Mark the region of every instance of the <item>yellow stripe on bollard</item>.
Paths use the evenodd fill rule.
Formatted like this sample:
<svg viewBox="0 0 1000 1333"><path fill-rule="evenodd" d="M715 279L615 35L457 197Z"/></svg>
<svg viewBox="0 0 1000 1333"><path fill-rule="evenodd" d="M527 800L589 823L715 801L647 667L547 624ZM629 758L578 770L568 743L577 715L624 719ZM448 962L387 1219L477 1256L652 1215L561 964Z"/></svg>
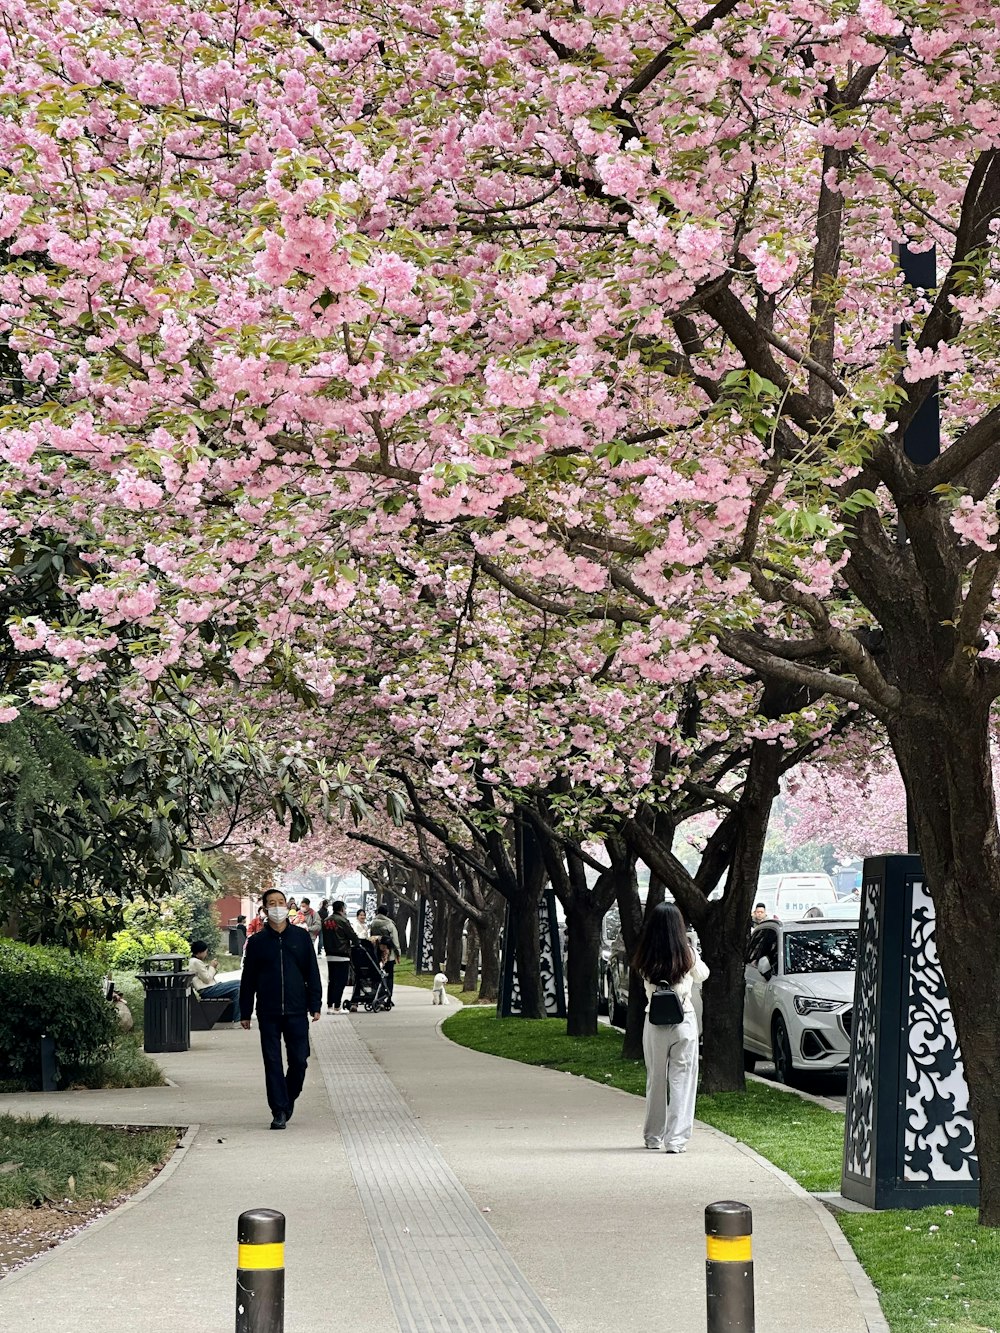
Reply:
<svg viewBox="0 0 1000 1333"><path fill-rule="evenodd" d="M723 1237L711 1235L706 1235L707 1260L715 1262L745 1263L752 1261L752 1239L749 1235L741 1237Z"/></svg>
<svg viewBox="0 0 1000 1333"><path fill-rule="evenodd" d="M243 1243L238 1245L238 1268L242 1270L271 1270L284 1268L284 1243L254 1244Z"/></svg>

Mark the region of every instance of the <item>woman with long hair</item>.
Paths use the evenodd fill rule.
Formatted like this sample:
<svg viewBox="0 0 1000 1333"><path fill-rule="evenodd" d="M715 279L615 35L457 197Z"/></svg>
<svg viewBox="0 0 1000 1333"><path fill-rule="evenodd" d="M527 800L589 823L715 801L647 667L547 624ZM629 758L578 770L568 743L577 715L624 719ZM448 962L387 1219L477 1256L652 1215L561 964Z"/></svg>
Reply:
<svg viewBox="0 0 1000 1333"><path fill-rule="evenodd" d="M643 1035L643 1049L647 1075L644 1138L646 1148L655 1149L665 1146L668 1153L683 1153L692 1134L698 1073L698 1029L691 994L694 985L702 983L710 973L689 941L681 912L672 902L656 905L643 927L631 964L644 981L648 1002L658 988L670 987L678 997L683 1017L677 1024L653 1025L647 1012Z"/></svg>

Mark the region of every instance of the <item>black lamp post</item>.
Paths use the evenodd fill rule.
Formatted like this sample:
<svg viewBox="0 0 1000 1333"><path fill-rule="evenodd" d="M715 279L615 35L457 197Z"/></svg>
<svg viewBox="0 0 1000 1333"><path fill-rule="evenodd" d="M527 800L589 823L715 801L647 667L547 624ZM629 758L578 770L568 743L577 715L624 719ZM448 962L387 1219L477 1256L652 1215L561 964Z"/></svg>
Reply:
<svg viewBox="0 0 1000 1333"><path fill-rule="evenodd" d="M936 379L903 435L903 449L907 458L916 465L925 466L938 457L941 445L939 386ZM899 265L906 282L914 290L932 291L937 288L936 258L936 246L921 252L914 252L904 242L898 249ZM911 804L907 795L907 852L914 854L919 853ZM902 544L906 541L905 527L899 522L899 539ZM906 334L901 329L900 342Z"/></svg>

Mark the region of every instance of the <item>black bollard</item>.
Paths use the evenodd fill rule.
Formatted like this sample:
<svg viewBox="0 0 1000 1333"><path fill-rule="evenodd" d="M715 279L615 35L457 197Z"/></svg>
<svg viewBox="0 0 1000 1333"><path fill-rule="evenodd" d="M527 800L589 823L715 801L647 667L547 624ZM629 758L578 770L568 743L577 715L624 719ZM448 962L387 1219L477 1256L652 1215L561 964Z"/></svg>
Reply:
<svg viewBox="0 0 1000 1333"><path fill-rule="evenodd" d="M235 1333L284 1333L284 1256L285 1218L283 1214L271 1209L260 1208L247 1211L240 1215L238 1223L238 1259Z"/></svg>
<svg viewBox="0 0 1000 1333"><path fill-rule="evenodd" d="M723 1201L709 1205L705 1211L706 1248L707 1318L707 1333L754 1333L755 1327L752 1249L752 1214L749 1206L735 1201Z"/></svg>
<svg viewBox="0 0 1000 1333"><path fill-rule="evenodd" d="M57 1091L58 1086L58 1071L55 1052L55 1040L47 1035L41 1035L40 1042L41 1086L43 1092Z"/></svg>

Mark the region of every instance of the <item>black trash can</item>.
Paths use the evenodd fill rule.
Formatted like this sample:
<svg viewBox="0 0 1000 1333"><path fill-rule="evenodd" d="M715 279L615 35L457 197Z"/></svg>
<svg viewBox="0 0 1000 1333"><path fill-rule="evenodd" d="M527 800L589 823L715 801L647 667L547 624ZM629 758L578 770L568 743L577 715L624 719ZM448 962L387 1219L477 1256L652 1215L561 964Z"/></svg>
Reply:
<svg viewBox="0 0 1000 1333"><path fill-rule="evenodd" d="M245 918L240 918L230 921L228 927L228 951L231 956L241 958L244 950L247 936Z"/></svg>
<svg viewBox="0 0 1000 1333"><path fill-rule="evenodd" d="M168 954L149 957L143 963L144 970L136 974L145 989L144 1008L144 1050L148 1053L178 1052L190 1050L190 1027L189 994L194 975L184 969L188 960L182 955Z"/></svg>

